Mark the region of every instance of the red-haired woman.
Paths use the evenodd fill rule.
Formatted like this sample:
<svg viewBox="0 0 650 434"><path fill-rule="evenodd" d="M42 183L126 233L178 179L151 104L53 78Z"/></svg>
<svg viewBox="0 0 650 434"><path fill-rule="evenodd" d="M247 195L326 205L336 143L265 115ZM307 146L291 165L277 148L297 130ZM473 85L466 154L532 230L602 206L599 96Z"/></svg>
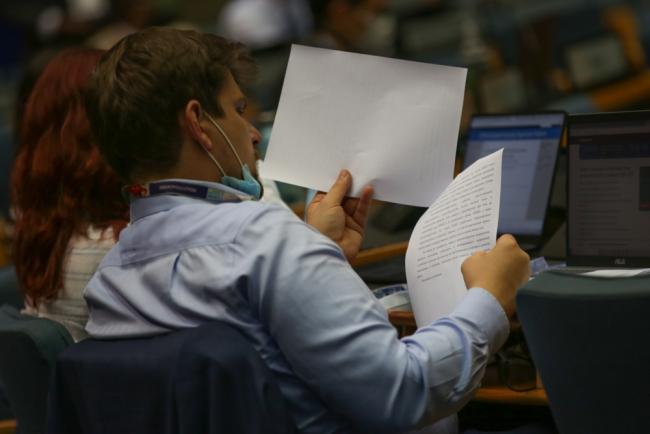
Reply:
<svg viewBox="0 0 650 434"><path fill-rule="evenodd" d="M38 79L26 103L20 124L19 147L12 174L12 195L16 218L13 258L20 285L23 291L27 313L52 319L64 324L76 342L86 336L84 328L88 314L82 291L103 257L116 241L119 232L127 223L127 206L120 195L120 184L116 176L103 160L92 138L84 106L84 93L91 73L103 52L89 49L68 49L52 59Z"/></svg>

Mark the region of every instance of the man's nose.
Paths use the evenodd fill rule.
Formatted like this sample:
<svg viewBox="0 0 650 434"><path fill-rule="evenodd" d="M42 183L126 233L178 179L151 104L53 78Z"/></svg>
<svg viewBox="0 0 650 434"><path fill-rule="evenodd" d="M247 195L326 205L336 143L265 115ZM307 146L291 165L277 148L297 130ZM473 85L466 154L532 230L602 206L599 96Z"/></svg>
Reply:
<svg viewBox="0 0 650 434"><path fill-rule="evenodd" d="M253 146L257 146L260 143L261 139L261 134L260 132L255 126L251 125L250 133Z"/></svg>

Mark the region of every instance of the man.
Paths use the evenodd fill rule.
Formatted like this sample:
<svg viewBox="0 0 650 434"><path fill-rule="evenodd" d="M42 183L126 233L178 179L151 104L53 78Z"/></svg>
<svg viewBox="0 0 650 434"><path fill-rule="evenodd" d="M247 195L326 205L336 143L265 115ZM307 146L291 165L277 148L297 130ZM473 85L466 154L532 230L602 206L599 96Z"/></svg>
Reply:
<svg viewBox="0 0 650 434"><path fill-rule="evenodd" d="M250 77L251 61L240 45L212 35L154 27L127 37L109 51L96 70L88 100L89 115L101 149L111 165L131 186L131 225L121 233L119 243L109 252L85 291L91 316L86 330L97 339L154 335L219 319L237 328L248 338L276 377L300 432L397 432L423 426L455 413L477 389L488 359L502 345L509 332L508 317L514 313L514 291L528 276L528 258L511 237L502 237L492 251L474 255L462 265L469 292L455 312L400 341L385 312L347 262L358 253L372 190L367 186L359 199L345 199L352 175L343 170L328 194L320 193L308 207L307 225L282 207L251 200L261 195L254 164L256 131L242 116L247 104L240 87Z"/></svg>

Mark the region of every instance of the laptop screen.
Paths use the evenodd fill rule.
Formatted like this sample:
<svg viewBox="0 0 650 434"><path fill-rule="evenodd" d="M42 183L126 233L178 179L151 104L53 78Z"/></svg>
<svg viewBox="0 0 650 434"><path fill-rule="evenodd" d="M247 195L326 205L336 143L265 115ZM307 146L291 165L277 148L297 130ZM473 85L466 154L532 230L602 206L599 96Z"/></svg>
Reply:
<svg viewBox="0 0 650 434"><path fill-rule="evenodd" d="M568 210L567 245L568 262L572 265L617 266L629 267L650 266L650 111L640 111L569 116Z"/></svg>
<svg viewBox="0 0 650 434"><path fill-rule="evenodd" d="M478 159L503 147L502 180L498 233L541 237L550 195L559 146L565 121L565 114L561 112L551 113L509 115L477 115L472 118L465 150L464 169Z"/></svg>

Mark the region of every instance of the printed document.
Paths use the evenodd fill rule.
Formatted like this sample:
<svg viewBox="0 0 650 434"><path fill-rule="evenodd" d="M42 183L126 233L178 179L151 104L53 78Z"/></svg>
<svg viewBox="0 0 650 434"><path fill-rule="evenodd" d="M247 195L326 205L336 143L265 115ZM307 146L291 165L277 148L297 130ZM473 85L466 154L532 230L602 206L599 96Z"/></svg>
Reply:
<svg viewBox="0 0 650 434"><path fill-rule="evenodd" d="M502 149L477 161L458 175L422 216L412 232L406 255L406 273L409 293L417 325L421 327L451 312L461 300L467 291L461 271L461 264L469 256L478 250L487 250L495 246L500 202Z"/></svg>

